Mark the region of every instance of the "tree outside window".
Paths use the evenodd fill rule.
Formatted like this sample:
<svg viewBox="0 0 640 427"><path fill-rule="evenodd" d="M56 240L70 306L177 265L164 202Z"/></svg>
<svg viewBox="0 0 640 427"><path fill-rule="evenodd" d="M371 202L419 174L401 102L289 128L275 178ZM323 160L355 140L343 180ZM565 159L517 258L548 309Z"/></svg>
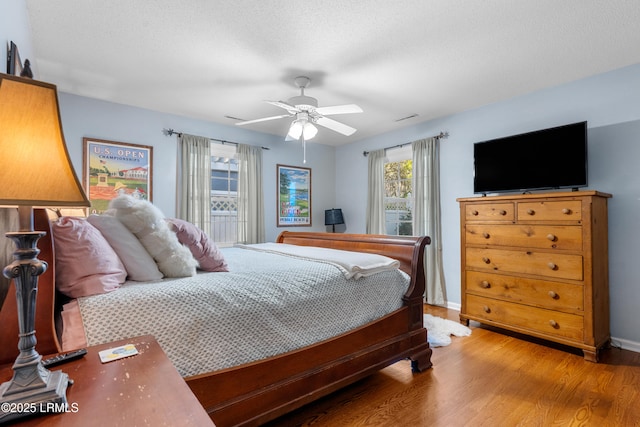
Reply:
<svg viewBox="0 0 640 427"><path fill-rule="evenodd" d="M405 161L392 162L385 164L385 212L386 234L393 235L412 235L412 211L413 207L412 186L412 160L403 160Z"/></svg>

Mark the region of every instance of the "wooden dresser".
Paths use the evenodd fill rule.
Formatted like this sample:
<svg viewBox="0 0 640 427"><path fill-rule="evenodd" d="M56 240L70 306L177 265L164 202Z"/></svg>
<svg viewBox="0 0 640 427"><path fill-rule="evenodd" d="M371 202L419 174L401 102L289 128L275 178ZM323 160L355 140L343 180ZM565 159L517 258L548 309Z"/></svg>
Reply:
<svg viewBox="0 0 640 427"><path fill-rule="evenodd" d="M595 191L569 192L466 198L458 199L461 211L461 237L462 299L460 320L467 325L472 320L582 349L586 360L597 362L599 349L608 343L610 338L609 321L607 200L611 195Z"/></svg>

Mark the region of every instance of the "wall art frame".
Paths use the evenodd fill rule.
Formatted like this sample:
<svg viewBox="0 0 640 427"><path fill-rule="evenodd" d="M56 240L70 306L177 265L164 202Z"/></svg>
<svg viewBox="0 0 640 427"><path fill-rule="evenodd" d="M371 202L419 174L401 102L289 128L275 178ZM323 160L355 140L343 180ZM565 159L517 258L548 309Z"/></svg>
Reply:
<svg viewBox="0 0 640 427"><path fill-rule="evenodd" d="M153 177L153 146L126 143L85 137L83 141L83 184L91 205L89 213L101 213L106 210L110 201L121 194L128 194L136 198L152 201Z"/></svg>
<svg viewBox="0 0 640 427"><path fill-rule="evenodd" d="M302 167L277 164L277 227L312 226L311 169Z"/></svg>
<svg viewBox="0 0 640 427"><path fill-rule="evenodd" d="M21 61L17 45L11 40L8 47L7 56L7 74L12 75L19 76L22 74L23 68L22 61Z"/></svg>

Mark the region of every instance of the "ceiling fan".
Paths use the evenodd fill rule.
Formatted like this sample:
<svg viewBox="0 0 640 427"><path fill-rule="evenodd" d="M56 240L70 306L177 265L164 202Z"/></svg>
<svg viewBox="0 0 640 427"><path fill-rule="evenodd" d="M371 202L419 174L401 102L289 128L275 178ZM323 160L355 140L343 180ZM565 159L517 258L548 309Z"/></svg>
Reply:
<svg viewBox="0 0 640 427"><path fill-rule="evenodd" d="M300 88L300 95L290 98L287 102L281 101L264 101L268 103L286 110L287 114L280 115L239 122L235 125L244 125L278 119L294 117L285 140L289 141L302 139L303 142L316 136L318 130L313 124L319 125L344 135L349 136L356 132L356 129L335 120L331 119L325 116L331 115L355 113L361 113L363 110L358 106L354 104L350 104L324 107L318 107L318 102L316 98L305 96L304 91L311 81L307 76L299 76L294 80L297 87Z"/></svg>

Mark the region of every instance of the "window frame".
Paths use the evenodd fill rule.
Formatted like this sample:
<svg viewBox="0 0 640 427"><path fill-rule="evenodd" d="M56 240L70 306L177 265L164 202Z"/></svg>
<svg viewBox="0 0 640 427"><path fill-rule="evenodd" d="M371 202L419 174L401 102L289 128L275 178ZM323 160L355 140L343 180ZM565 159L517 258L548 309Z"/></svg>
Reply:
<svg viewBox="0 0 640 427"><path fill-rule="evenodd" d="M238 203L238 166L236 150L236 146L223 145L219 144L212 144L210 148L211 159L210 174L211 185L210 194L211 201L210 222L211 236L219 247L231 246L237 242L238 213L237 209ZM214 181L222 182L227 181L226 190L214 189ZM221 204L228 209L217 209ZM222 172L222 174L214 176L216 172ZM222 176L226 174L226 179Z"/></svg>
<svg viewBox="0 0 640 427"><path fill-rule="evenodd" d="M387 151L385 162L384 185L385 190L384 201L385 229L385 234L398 236L409 235L413 235L413 208L415 200L413 196L413 179L412 156L411 145ZM410 171L409 175L403 177L401 168L397 168L397 176L392 180L388 179L388 165L405 163L406 162L411 162ZM407 197L401 197L396 191L403 186L408 187L409 191L404 194L410 195ZM393 196L388 195L388 191L390 184L395 184L396 194ZM387 209L390 204L394 205L396 209ZM390 218L391 214L396 215L395 219ZM404 204L406 209L398 208ZM402 218L403 213L409 217ZM404 228L405 232L401 232Z"/></svg>

